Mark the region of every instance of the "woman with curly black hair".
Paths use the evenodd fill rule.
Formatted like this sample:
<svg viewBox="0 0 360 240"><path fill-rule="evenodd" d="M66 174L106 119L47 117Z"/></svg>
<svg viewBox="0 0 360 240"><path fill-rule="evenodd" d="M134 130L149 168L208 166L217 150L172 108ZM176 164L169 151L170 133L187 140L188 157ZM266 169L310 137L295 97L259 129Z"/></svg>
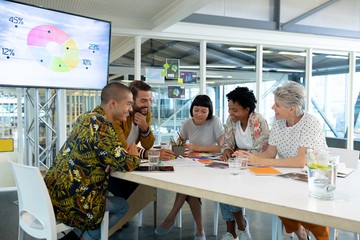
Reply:
<svg viewBox="0 0 360 240"><path fill-rule="evenodd" d="M254 153L260 153L267 149L268 143L269 129L266 121L261 114L254 112L257 101L252 90L250 90L246 87L238 87L226 95L228 102L228 106L229 116L226 123L224 137L222 147L222 151L223 153L222 158L225 162L237 149L244 149Z"/></svg>
<svg viewBox="0 0 360 240"><path fill-rule="evenodd" d="M223 154L221 158L223 161L227 161L235 151L240 149L249 151L253 153L260 153L266 150L268 144L269 130L267 122L262 115L254 112L257 101L252 90L250 90L246 87L238 87L226 95L228 102L228 106L229 116L227 120L224 132L222 145L221 146ZM251 239L251 235L249 229L249 222L246 216L243 216L242 208L221 203L220 206L223 220L225 220L227 225L227 233L220 239L225 240Z"/></svg>

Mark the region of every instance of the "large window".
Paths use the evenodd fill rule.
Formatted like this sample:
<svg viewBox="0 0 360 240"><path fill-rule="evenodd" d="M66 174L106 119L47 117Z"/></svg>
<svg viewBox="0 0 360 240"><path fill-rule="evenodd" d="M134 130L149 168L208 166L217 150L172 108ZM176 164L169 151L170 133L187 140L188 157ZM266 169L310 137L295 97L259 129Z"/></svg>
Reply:
<svg viewBox="0 0 360 240"><path fill-rule="evenodd" d="M171 137L177 140L177 131L180 131L182 123L184 120L190 117L190 108L192 101L199 93L199 87L194 85L185 85L185 98L181 99L168 97L168 84L164 84L158 85L152 84L152 93L154 100L151 106L152 128L156 143L165 142L169 141Z"/></svg>
<svg viewBox="0 0 360 240"><path fill-rule="evenodd" d="M305 50L299 49L290 49L268 48L265 47L263 50L263 85L262 108L263 112L262 113L266 120L267 120L270 127L274 118L274 113L272 109L274 102L274 97L272 93L275 88L289 81L293 81L298 82L304 85L305 67L305 57L306 55Z"/></svg>
<svg viewBox="0 0 360 240"><path fill-rule="evenodd" d="M318 52L314 51L313 56L313 66L312 79L310 83L311 101L310 111L316 114L322 123L326 138L333 138L342 139L341 147L346 147L347 127L347 122L348 120L346 111L348 104L347 99L348 91L347 87L349 79L349 62L347 54L337 53Z"/></svg>
<svg viewBox="0 0 360 240"><path fill-rule="evenodd" d="M360 53L358 53L356 57L356 70L354 82L353 84L354 88L354 100L355 104L354 109L354 140L360 140Z"/></svg>
<svg viewBox="0 0 360 240"><path fill-rule="evenodd" d="M214 114L218 116L225 125L228 115L228 105L226 95L237 87L247 87L255 92L256 90L256 74L255 70L256 58L256 46L244 46L233 44L207 43L207 66L206 71L207 93L213 101L214 109Z"/></svg>
<svg viewBox="0 0 360 240"><path fill-rule="evenodd" d="M66 107L67 115L67 134L71 133L72 127L72 126L80 115L94 108L99 105L100 105L101 99L100 101L101 91L99 90L67 90L67 109Z"/></svg>
<svg viewBox="0 0 360 240"><path fill-rule="evenodd" d="M0 92L0 139L3 138L13 138L17 136L17 130L16 132L17 126L18 111L17 100L17 95L16 88L11 87L7 88L3 87ZM15 149L17 146L17 138L13 140L15 140ZM19 111L22 111L21 107Z"/></svg>

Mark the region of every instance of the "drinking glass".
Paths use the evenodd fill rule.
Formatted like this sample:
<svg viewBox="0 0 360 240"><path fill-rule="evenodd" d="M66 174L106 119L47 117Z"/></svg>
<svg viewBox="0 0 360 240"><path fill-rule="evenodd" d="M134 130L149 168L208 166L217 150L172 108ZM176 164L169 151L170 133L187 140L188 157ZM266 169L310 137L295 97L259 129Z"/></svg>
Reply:
<svg viewBox="0 0 360 240"><path fill-rule="evenodd" d="M239 159L240 166L240 170L246 170L248 167L248 163L249 159L248 155L239 155L235 157Z"/></svg>
<svg viewBox="0 0 360 240"><path fill-rule="evenodd" d="M160 153L160 151L153 150L149 150L148 153L149 166L149 170L156 170L157 167L159 163Z"/></svg>
<svg viewBox="0 0 360 240"><path fill-rule="evenodd" d="M241 168L240 159L236 157L234 158L230 158L228 159L228 163L230 171L230 174L233 175L239 175L240 173L240 166Z"/></svg>
<svg viewBox="0 0 360 240"><path fill-rule="evenodd" d="M162 142L160 143L161 149L167 149L171 150L171 146L170 142Z"/></svg>

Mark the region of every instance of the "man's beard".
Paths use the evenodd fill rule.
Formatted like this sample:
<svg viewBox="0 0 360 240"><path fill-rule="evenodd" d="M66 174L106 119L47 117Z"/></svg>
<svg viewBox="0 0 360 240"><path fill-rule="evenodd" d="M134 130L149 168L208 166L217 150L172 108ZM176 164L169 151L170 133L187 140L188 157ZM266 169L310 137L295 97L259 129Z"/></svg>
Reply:
<svg viewBox="0 0 360 240"><path fill-rule="evenodd" d="M139 108L138 106L134 104L133 107L133 114L135 114L137 112L145 116L145 114L146 116L148 112L148 108L147 107L143 107ZM146 113L142 113L141 109L142 110L143 109L147 109Z"/></svg>

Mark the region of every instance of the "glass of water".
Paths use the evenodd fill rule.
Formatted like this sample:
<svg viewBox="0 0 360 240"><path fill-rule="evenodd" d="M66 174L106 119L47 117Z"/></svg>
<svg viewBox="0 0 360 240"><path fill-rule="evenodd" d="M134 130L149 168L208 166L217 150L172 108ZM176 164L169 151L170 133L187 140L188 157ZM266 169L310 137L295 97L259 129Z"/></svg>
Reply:
<svg viewBox="0 0 360 240"><path fill-rule="evenodd" d="M149 170L156 170L157 166L159 165L160 151L153 150L149 150L148 153L149 166Z"/></svg>
<svg viewBox="0 0 360 240"><path fill-rule="evenodd" d="M228 159L228 163L230 171L230 174L233 175L239 175L240 173L241 163L239 158L235 157L236 158L230 158Z"/></svg>
<svg viewBox="0 0 360 240"><path fill-rule="evenodd" d="M171 146L170 142L162 142L160 143L161 149L170 149L171 151Z"/></svg>
<svg viewBox="0 0 360 240"><path fill-rule="evenodd" d="M241 155L236 155L235 158L239 159L240 166L240 170L246 170L248 167L249 156L244 154L239 154Z"/></svg>

